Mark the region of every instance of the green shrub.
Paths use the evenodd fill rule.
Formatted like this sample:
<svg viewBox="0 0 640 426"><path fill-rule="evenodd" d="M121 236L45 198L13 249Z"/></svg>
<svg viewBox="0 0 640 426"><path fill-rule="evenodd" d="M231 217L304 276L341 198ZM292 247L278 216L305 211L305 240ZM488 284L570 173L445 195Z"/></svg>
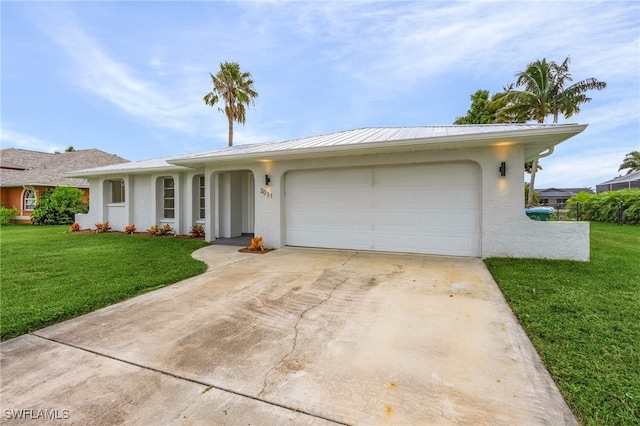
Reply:
<svg viewBox="0 0 640 426"><path fill-rule="evenodd" d="M88 205L82 203L83 191L77 188L58 186L53 189L48 189L43 192L32 214L31 219L32 223L39 225L60 225L73 224L75 221L75 214L88 212Z"/></svg>
<svg viewBox="0 0 640 426"><path fill-rule="evenodd" d="M614 191L610 191L598 194L590 194L582 192L571 198L567 202L566 207L569 217L576 218L578 207L579 204L581 220L616 223L618 220L619 209L623 208L623 222L629 224L640 224L640 188L627 189Z"/></svg>
<svg viewBox="0 0 640 426"><path fill-rule="evenodd" d="M14 206L10 208L4 207L5 206L0 206L0 224L3 225L9 224L11 220L19 214L19 210Z"/></svg>

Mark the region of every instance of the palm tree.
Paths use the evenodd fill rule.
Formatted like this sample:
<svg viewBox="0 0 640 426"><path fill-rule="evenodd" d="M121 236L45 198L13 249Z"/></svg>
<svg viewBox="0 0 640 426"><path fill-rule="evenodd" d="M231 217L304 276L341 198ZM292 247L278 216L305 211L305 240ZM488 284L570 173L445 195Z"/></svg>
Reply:
<svg viewBox="0 0 640 426"><path fill-rule="evenodd" d="M504 105L498 110L497 117L524 116L543 124L549 115L553 115L553 123L557 123L560 114L567 118L580 112L580 105L592 100L584 94L588 90L594 89L599 90L606 88L606 83L593 78L582 80L565 87L573 80L569 70L570 57L568 57L559 65L552 61L547 62L545 58L528 64L526 69L516 74L516 80L515 87L522 87L524 90L515 90L512 85L505 91L496 95L496 102L500 102ZM538 159L534 158L531 168L530 189L527 204L532 206L536 171L538 167Z"/></svg>
<svg viewBox="0 0 640 426"><path fill-rule="evenodd" d="M224 112L228 120L228 145L233 146L233 122L235 121L244 125L246 118L246 111L245 106L250 104L255 105L254 98L258 97L258 93L254 90L254 83L249 72L241 72L239 63L233 62L225 62L220 64L220 70L216 75L210 74L213 84L213 89L203 97L204 103L213 107L218 102L220 97L224 100L225 105ZM221 107L217 110L223 111Z"/></svg>
<svg viewBox="0 0 640 426"><path fill-rule="evenodd" d="M640 151L632 151L626 155L624 159L619 168L619 171L626 169L630 169L626 173L629 174L635 171L640 171Z"/></svg>

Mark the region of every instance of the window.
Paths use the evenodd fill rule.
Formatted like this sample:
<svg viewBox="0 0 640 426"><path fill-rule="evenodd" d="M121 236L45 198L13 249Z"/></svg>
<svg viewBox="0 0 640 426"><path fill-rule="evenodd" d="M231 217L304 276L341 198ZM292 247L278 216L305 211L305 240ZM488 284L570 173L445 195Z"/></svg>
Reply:
<svg viewBox="0 0 640 426"><path fill-rule="evenodd" d="M23 199L24 197L24 210L33 210L36 206L36 193L35 189L31 188L27 188L29 189L25 189Z"/></svg>
<svg viewBox="0 0 640 426"><path fill-rule="evenodd" d="M163 180L163 217L169 219L175 218L175 202L174 183L174 179L170 177L164 177Z"/></svg>
<svg viewBox="0 0 640 426"><path fill-rule="evenodd" d="M205 179L203 175L199 177L199 219L205 219Z"/></svg>
<svg viewBox="0 0 640 426"><path fill-rule="evenodd" d="M118 179L110 181L111 189L111 203L125 203L125 185L123 179Z"/></svg>

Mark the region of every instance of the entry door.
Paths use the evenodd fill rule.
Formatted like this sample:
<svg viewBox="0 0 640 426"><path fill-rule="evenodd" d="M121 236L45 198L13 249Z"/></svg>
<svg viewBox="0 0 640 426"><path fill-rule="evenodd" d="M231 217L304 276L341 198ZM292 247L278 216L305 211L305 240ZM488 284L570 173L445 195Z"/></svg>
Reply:
<svg viewBox="0 0 640 426"><path fill-rule="evenodd" d="M468 256L480 256L480 170L478 165L471 163L446 163L440 164L331 169L289 172L285 178L286 244L292 246L389 251Z"/></svg>

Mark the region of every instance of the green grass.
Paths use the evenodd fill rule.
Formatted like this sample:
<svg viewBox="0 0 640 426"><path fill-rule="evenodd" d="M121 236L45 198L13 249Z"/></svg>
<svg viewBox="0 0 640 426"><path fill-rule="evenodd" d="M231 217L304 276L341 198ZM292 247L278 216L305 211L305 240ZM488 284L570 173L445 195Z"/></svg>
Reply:
<svg viewBox="0 0 640 426"><path fill-rule="evenodd" d="M587 425L640 425L640 226L618 226L614 224L592 222L591 227L591 262L556 261L552 260L491 258L485 262L554 379L565 399L581 423Z"/></svg>
<svg viewBox="0 0 640 426"><path fill-rule="evenodd" d="M5 340L97 309L204 272L207 266L203 263L192 258L189 253L208 244L200 240L118 234L88 234L68 232L68 226L49 226L43 227L8 225L0 228L0 327L1 339Z"/></svg>

